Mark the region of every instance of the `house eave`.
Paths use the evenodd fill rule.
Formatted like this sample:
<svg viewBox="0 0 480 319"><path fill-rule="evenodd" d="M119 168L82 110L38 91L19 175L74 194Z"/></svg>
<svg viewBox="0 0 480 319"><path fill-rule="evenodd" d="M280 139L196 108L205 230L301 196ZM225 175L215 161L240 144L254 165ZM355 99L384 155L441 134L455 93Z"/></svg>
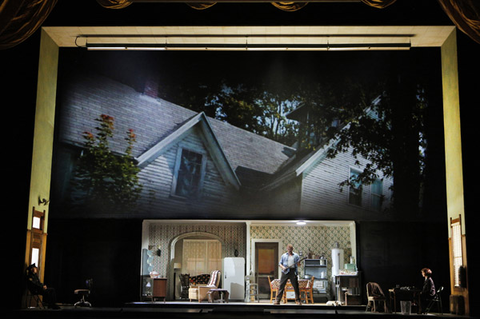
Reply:
<svg viewBox="0 0 480 319"><path fill-rule="evenodd" d="M139 168L144 168L153 161L175 143L188 134L193 127L199 124L206 139L206 146L211 153L212 157L222 172L222 175L227 182L238 190L241 186L240 180L239 180L227 158L205 114L202 111L193 117L172 133L160 141L155 145L137 158Z"/></svg>

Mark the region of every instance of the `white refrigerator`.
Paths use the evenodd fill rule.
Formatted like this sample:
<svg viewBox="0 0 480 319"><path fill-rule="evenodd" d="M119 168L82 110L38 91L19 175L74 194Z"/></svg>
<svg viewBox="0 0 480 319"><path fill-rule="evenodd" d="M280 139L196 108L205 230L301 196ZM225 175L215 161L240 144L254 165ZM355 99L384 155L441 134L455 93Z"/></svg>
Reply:
<svg viewBox="0 0 480 319"><path fill-rule="evenodd" d="M245 292L245 259L241 257L228 257L223 259L223 281L222 285L223 289L228 290L229 294L229 300L244 300Z"/></svg>

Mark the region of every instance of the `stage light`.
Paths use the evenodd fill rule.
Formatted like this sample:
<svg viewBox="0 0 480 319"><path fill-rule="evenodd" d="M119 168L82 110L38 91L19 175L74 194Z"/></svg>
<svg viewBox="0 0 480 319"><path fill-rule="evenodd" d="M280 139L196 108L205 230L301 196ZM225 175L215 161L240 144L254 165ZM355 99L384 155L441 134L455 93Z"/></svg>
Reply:
<svg viewBox="0 0 480 319"><path fill-rule="evenodd" d="M238 51L326 51L381 50L410 50L410 43L382 43L360 44L252 44L248 45L240 44L218 44L214 43L206 44L193 43L185 44L170 44L166 45L146 44L118 44L114 43L104 44L95 44L86 44L87 50L149 50L151 51L156 50L160 51L169 50L213 50L217 51L221 50Z"/></svg>
<svg viewBox="0 0 480 319"><path fill-rule="evenodd" d="M115 36L101 35L95 36L87 35L77 36L76 45L91 50L176 50L251 51L340 51L363 50L409 50L411 46L410 36L405 35L396 37L373 39L364 35L343 35L339 36L300 34L256 34L252 35L224 34L191 34L179 35L121 35Z"/></svg>

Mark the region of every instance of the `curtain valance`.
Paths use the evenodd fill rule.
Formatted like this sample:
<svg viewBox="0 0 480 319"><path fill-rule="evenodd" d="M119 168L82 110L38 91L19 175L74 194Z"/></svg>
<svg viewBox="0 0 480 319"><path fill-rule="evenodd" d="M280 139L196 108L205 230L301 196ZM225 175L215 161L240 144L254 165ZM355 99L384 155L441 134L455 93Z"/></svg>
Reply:
<svg viewBox="0 0 480 319"><path fill-rule="evenodd" d="M32 35L43 23L55 6L58 0L3 0L0 4L0 49L7 49L15 46L22 42ZM476 42L480 44L480 2L472 0L438 0L443 9L458 29L465 33ZM283 2L272 2L272 5L281 10L289 12L295 12L305 7L308 2L287 1ZM124 9L132 4L132 0L96 0L100 5L106 8L113 9ZM382 9L391 5L397 0L362 0L363 3L372 7ZM187 3L189 6L197 10L204 10L209 8L216 4L216 2L192 3Z"/></svg>

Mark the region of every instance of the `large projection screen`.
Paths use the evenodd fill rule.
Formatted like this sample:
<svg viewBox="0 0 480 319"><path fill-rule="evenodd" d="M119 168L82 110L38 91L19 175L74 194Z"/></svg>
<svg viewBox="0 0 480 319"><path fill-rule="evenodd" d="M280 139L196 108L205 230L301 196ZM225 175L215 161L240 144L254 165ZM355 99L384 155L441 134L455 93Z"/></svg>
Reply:
<svg viewBox="0 0 480 319"><path fill-rule="evenodd" d="M448 218L456 218L460 214L465 219L463 192L463 180L460 126L458 80L456 41L456 28L451 26L410 27L350 27L317 27L313 29L306 27L299 28L273 27L248 28L240 27L217 27L212 31L221 34L226 34L224 40L228 39L228 33L253 33L257 32L280 35L276 41L285 41L284 37L294 37L296 33L303 34L310 33L314 36L320 34L327 34L332 37L334 32L348 34L362 34L368 36L370 41L377 41L376 37L381 38L383 42L387 36L409 35L411 47L441 47L444 116L447 202ZM30 193L28 211L29 215L27 229L31 229L31 207L35 206L39 198L50 198L50 192L56 105L57 74L59 53L59 47L77 47L79 37L88 34L97 38L106 34L117 34L116 39L124 32L144 34L148 32L139 28L132 28L112 27L107 30L103 27L43 27L41 36L40 55L38 78L37 100L33 149ZM179 27L149 28L150 32L163 34L173 33L180 39L182 34L189 34L187 42L191 40L191 35L213 32L207 27L191 27ZM48 232L48 209L47 207L45 222L45 231ZM258 41L272 41L272 38L266 39L259 38ZM347 37L343 36L343 41L348 41ZM217 36L217 40L223 37Z"/></svg>

